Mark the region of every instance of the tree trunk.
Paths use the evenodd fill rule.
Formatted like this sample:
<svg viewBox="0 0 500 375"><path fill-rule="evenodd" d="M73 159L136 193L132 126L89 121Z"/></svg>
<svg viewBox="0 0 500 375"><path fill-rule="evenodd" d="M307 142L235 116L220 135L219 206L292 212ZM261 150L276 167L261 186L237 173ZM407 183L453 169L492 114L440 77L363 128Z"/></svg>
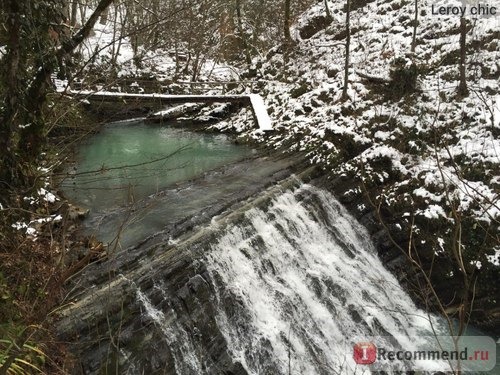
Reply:
<svg viewBox="0 0 500 375"><path fill-rule="evenodd" d="M347 91L348 87L348 83L350 56L350 0L346 0L346 28L345 55L344 80L344 84L342 94L342 100L346 100L349 98Z"/></svg>
<svg viewBox="0 0 500 375"><path fill-rule="evenodd" d="M73 28L76 26L77 22L78 0L73 0L72 2L71 11L70 24Z"/></svg>
<svg viewBox="0 0 500 375"><path fill-rule="evenodd" d="M189 66L191 62L191 51L188 50L188 54L185 66L182 71L183 74L188 74L189 72Z"/></svg>
<svg viewBox="0 0 500 375"><path fill-rule="evenodd" d="M8 22L6 24L9 37L7 44L7 54L5 58L5 81L6 85L4 107L2 117L0 124L0 156L0 180L8 185L14 184L17 177L15 170L15 163L16 145L14 141L18 126L16 119L19 114L17 109L19 108L21 100L18 76L21 56L20 48L21 22L21 17L18 0L10 0L8 4L9 14ZM6 186L0 186L1 189Z"/></svg>
<svg viewBox="0 0 500 375"><path fill-rule="evenodd" d="M23 109L27 114L27 118L31 119L31 125L22 130L19 145L19 151L26 162L31 161L38 157L45 142L45 135L42 110L51 81L50 77L56 67L48 58L49 62L44 62L38 67L37 72L31 84L27 89L29 101L25 105L25 109ZM88 37L90 33L102 12L114 1L112 0L101 0L89 19L81 29L71 38L66 39L57 51L54 57L58 60L62 60L64 56L72 52L82 41Z"/></svg>
<svg viewBox="0 0 500 375"><path fill-rule="evenodd" d="M411 48L411 52L415 52L416 44L416 38L418 22L418 0L415 0L414 3L414 10L415 14L413 23L413 31Z"/></svg>
<svg viewBox="0 0 500 375"><path fill-rule="evenodd" d="M157 25L159 23L160 19L160 4L159 0L154 0L152 3L152 22ZM158 48L161 38L161 28L157 26L155 26L152 31L153 35L152 41L152 45L153 49L154 49Z"/></svg>
<svg viewBox="0 0 500 375"><path fill-rule="evenodd" d="M65 0L63 4L62 10L63 20L65 21L69 21L71 15L70 13L69 0Z"/></svg>
<svg viewBox="0 0 500 375"><path fill-rule="evenodd" d="M468 95L468 91L466 79L466 42L467 26L465 18L461 17L460 20L460 81L458 91L459 95L464 96Z"/></svg>
<svg viewBox="0 0 500 375"><path fill-rule="evenodd" d="M107 24L109 12L107 8L102 12L102 13L100 17L99 23L103 25Z"/></svg>
<svg viewBox="0 0 500 375"><path fill-rule="evenodd" d="M83 3L79 2L78 1L80 13L80 22L82 26L85 22L86 16L86 10L87 8Z"/></svg>
<svg viewBox="0 0 500 375"><path fill-rule="evenodd" d="M332 18L330 10L328 4L328 0L324 0L325 10L326 16L329 20L330 19Z"/></svg>
<svg viewBox="0 0 500 375"><path fill-rule="evenodd" d="M252 32L252 41L254 46L257 46L259 43L259 36L261 35L264 16L265 2L265 0L258 0L257 9L259 9L259 11L253 21L254 21L254 26Z"/></svg>
<svg viewBox="0 0 500 375"><path fill-rule="evenodd" d="M245 33L244 32L243 28L242 21L241 9L240 0L236 0L235 2L236 6L237 22L238 26L238 30L242 44L248 69L250 69L252 62Z"/></svg>
<svg viewBox="0 0 500 375"><path fill-rule="evenodd" d="M284 35L285 43L287 47L291 44L290 23L291 0L285 0L284 7Z"/></svg>
<svg viewBox="0 0 500 375"><path fill-rule="evenodd" d="M193 61L192 72L191 81L194 82L195 82L198 77L198 73L201 68L200 59L201 51L197 51L196 53L194 63Z"/></svg>
<svg viewBox="0 0 500 375"><path fill-rule="evenodd" d="M178 47L178 43L177 39L174 39L174 43L175 59L175 66L174 79L177 79L180 69L179 52Z"/></svg>
<svg viewBox="0 0 500 375"><path fill-rule="evenodd" d="M117 48L116 44L118 27L118 9L114 12L113 25L113 34L112 39L114 42L112 43L111 54L111 64L114 70L116 70L117 60L120 47L120 42ZM118 40L121 41L121 38Z"/></svg>

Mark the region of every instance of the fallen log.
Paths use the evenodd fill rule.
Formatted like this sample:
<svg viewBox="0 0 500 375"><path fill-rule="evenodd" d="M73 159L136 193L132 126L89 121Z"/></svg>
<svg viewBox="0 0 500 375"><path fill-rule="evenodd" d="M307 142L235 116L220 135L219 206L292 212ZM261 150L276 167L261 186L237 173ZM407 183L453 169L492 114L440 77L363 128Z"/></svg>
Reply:
<svg viewBox="0 0 500 375"><path fill-rule="evenodd" d="M390 81L388 78L375 76L364 73L356 70L355 73L360 77L372 83L378 84L382 84L386 85L390 83Z"/></svg>
<svg viewBox="0 0 500 375"><path fill-rule="evenodd" d="M167 121L174 120L180 117L195 113L199 111L204 105L201 104L187 103L150 114L144 120L150 122L163 121Z"/></svg>

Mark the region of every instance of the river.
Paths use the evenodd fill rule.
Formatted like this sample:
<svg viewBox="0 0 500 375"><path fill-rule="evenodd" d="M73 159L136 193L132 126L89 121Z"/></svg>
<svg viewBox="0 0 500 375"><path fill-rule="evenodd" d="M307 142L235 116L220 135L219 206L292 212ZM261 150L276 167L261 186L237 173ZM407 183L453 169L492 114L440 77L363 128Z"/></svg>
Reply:
<svg viewBox="0 0 500 375"><path fill-rule="evenodd" d="M108 126L82 146L71 176L64 184L67 196L91 210L81 230L108 244L108 258L92 265L71 281L69 298L71 305L60 313L60 334L63 339L74 342L72 349L78 356L83 373L178 374L332 374L409 368L434 369L427 361L408 364L385 362L364 367L356 363L353 356L353 344L377 339L377 346L391 346L410 351L431 345L433 329L440 335L448 334L443 320L417 308L395 278L382 264L367 232L326 189L315 184L314 172L298 158L267 155L245 146L237 145L226 136L190 132L184 129L138 123L115 124ZM434 361L438 369L447 363Z"/></svg>

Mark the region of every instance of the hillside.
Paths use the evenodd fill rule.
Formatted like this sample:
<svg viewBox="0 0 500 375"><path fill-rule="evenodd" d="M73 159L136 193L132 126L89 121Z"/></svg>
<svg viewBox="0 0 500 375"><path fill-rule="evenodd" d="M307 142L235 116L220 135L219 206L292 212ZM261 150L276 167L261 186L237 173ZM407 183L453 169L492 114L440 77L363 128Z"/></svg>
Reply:
<svg viewBox="0 0 500 375"><path fill-rule="evenodd" d="M255 131L251 112L246 109L212 126L212 130L238 133L242 138L290 152L306 152L311 163L320 166L329 176L332 188L366 221L375 221L391 235L381 240L380 255L424 306L430 304L442 311L458 312L472 300L476 301L473 319L486 328L496 327L500 316L497 306L500 257L499 232L500 143L499 36L499 16L466 17L466 71L467 93L459 93L460 77L460 17L435 15L438 5L426 0L417 2L418 14L414 52L411 48L415 22L414 1L391 1L351 2L348 98L342 98L346 37L346 7L344 3L319 2L300 16L292 27L292 44L279 44L263 56L254 58L251 69L209 59L200 68L197 81L251 79L259 82L252 89L263 96L275 128L272 134ZM148 89L140 77L152 77L162 92L189 92L189 87L170 82L190 80L190 70L180 73L171 51L159 49L144 52L141 64L136 63L129 38L124 38L118 48L111 47L116 31L109 20L106 25L97 25L95 34L87 43L82 54L90 59L93 51L100 51L93 63L99 72L115 59L117 76L134 80L130 89L140 92ZM197 120L203 123L217 120L231 112L225 104L202 110ZM395 258L394 249L408 258L406 263ZM112 84L106 88L122 90ZM457 294L466 300L456 300Z"/></svg>
<svg viewBox="0 0 500 375"><path fill-rule="evenodd" d="M265 82L262 91L277 130L274 135L261 134L254 130L245 109L238 117L213 126L221 130L235 130L243 135L276 148L308 152L311 163L320 165L335 181L340 176L354 184L342 192L346 201L366 201L357 205L360 215L376 208L394 238L403 238L404 250L413 249L410 255L426 268L436 263L431 277L436 279L438 291L447 304L455 305L454 295L478 276L475 298L479 298L476 310L491 309L484 326L494 327L499 317L497 305L500 258L499 231L500 144L499 37L499 17L470 20L467 35L467 73L468 95L458 95L460 46L459 17L430 15L432 2L420 1L415 53L411 53L413 1L389 1L355 2L351 14L351 49L348 100L341 100L344 73L345 39L345 14L343 4L328 2L332 18L327 18L324 3L318 4L302 15L294 30L296 42L286 57L282 46L274 48L260 67L260 79ZM420 295L423 304L434 297L427 291ZM363 198L368 191L369 200Z"/></svg>
<svg viewBox="0 0 500 375"><path fill-rule="evenodd" d="M245 1L106 0L26 1L7 0L0 10L0 271L0 372L67 374L88 367L98 374L110 365L147 374L157 359L174 373L190 366L199 374L206 364L198 359L209 358L212 374L220 374L219 364L232 373L292 373L290 361L326 372L301 369L300 373L332 373L323 364L336 361L339 332L350 341L356 333L415 337L415 318L441 322L445 333L460 336L479 328L486 335L500 337L500 11L500 0L481 4L483 15L470 14L480 6L474 2L415 0L291 0ZM254 113L240 103L208 105L188 103L167 109L162 101L118 98L121 94L247 94L267 108L274 131L256 130ZM217 138L234 153L236 162L225 161L173 183L146 180L100 187L78 186L78 175L90 176L91 182L116 183L108 171L136 168L147 174L169 178L171 171L199 165L221 151L209 140ZM91 217L94 212L64 190L69 186L105 199L100 192L126 188L126 200L102 215L124 219L117 229ZM200 157L167 168L162 162L185 150L183 145L169 153L166 144L179 140L181 132L201 138ZM124 139L137 143L129 148L114 135L102 142L102 151L126 151L119 163L95 151L81 151L81 147L114 126ZM114 91L114 102L84 96L90 92ZM114 246L97 232L85 232L86 227L117 233ZM79 153L97 158L97 167L82 168ZM134 192L142 183L155 191L142 199ZM187 191L207 201L178 198ZM159 132L141 144L145 129ZM60 325L61 311L74 325ZM165 133L161 123L169 125L178 133ZM135 224L147 227L140 234L132 228ZM179 215L172 214L172 202L179 205ZM132 160L135 155L146 156L147 162ZM111 319L107 307L120 314ZM114 282L128 290L108 287Z"/></svg>

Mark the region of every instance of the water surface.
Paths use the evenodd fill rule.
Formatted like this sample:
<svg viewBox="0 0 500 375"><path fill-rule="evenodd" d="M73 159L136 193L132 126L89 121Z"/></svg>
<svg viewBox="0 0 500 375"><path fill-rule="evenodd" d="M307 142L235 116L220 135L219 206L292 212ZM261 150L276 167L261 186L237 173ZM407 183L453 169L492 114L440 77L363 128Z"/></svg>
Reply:
<svg viewBox="0 0 500 375"><path fill-rule="evenodd" d="M102 210L119 206L128 205L157 192L170 185L191 179L211 169L239 160L252 154L252 148L234 144L227 135L200 133L170 126L146 124L142 122L124 122L105 125L99 133L89 138L81 147L77 156L76 165L71 172L72 176L64 181L63 187L69 198L93 210Z"/></svg>

